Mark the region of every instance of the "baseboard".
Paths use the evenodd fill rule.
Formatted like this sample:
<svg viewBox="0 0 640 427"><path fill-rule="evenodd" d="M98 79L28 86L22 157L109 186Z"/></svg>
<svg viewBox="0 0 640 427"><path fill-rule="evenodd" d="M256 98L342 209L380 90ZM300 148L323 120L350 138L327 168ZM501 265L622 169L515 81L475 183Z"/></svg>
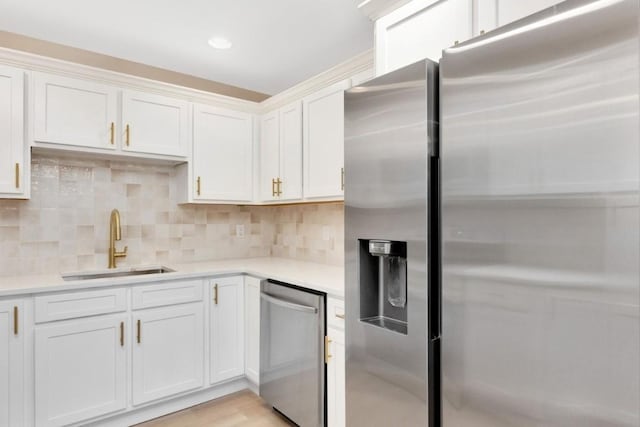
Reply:
<svg viewBox="0 0 640 427"><path fill-rule="evenodd" d="M156 418L225 396L242 390L249 389L254 391L255 385L244 378L240 378L232 381L177 397L172 398L140 408L135 409L131 409L126 412L111 415L103 419L91 422L91 427L116 427L129 426Z"/></svg>

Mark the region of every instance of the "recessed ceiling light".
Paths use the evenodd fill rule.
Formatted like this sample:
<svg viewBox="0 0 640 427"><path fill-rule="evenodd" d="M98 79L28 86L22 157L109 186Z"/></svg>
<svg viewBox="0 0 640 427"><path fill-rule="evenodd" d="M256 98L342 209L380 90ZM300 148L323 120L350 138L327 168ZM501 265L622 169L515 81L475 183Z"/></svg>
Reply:
<svg viewBox="0 0 640 427"><path fill-rule="evenodd" d="M232 45L232 44L228 39L221 37L213 37L208 40L208 44L212 47L218 49L229 49Z"/></svg>

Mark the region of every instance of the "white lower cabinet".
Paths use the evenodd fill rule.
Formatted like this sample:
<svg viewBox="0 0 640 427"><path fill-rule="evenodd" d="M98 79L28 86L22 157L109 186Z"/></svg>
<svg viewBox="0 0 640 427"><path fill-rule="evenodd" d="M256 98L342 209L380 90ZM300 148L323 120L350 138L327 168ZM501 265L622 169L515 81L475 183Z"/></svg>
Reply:
<svg viewBox="0 0 640 427"><path fill-rule="evenodd" d="M329 353L330 357L327 364L327 400L328 404L327 408L328 422L328 427L341 427L345 426L345 354L344 331L340 331L336 329L328 328L329 346Z"/></svg>
<svg viewBox="0 0 640 427"><path fill-rule="evenodd" d="M125 409L127 405L126 400L127 352L124 334L127 316L122 314L83 319L79 319L40 326L35 330L35 415L37 426L58 426L67 425Z"/></svg>
<svg viewBox="0 0 640 427"><path fill-rule="evenodd" d="M210 384L216 383L244 375L244 276L239 276L212 279L210 284L211 296L210 323Z"/></svg>
<svg viewBox="0 0 640 427"><path fill-rule="evenodd" d="M344 317L344 301L332 298L327 298L327 342L328 346L327 353L327 421L328 427L344 427L346 423L345 412L345 361L346 357L345 350Z"/></svg>
<svg viewBox="0 0 640 427"><path fill-rule="evenodd" d="M0 426L19 426L23 424L24 386L24 332L23 323L23 302L19 300L0 301Z"/></svg>
<svg viewBox="0 0 640 427"><path fill-rule="evenodd" d="M259 386L260 362L260 279L248 276L245 279L245 374L250 381Z"/></svg>
<svg viewBox="0 0 640 427"><path fill-rule="evenodd" d="M145 310L133 313L132 342L132 378L133 404L138 405L204 386L203 385L204 347L204 339L203 304L200 302Z"/></svg>

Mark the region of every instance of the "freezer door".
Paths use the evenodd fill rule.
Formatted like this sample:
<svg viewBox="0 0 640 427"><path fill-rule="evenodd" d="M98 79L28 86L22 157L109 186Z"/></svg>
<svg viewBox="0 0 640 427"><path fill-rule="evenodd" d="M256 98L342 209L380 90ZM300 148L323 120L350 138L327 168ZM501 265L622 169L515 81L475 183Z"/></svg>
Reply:
<svg viewBox="0 0 640 427"><path fill-rule="evenodd" d="M324 296L308 292L265 280L261 282L260 367L260 396L273 407L301 427L325 427L325 377L324 350L325 320Z"/></svg>
<svg viewBox="0 0 640 427"><path fill-rule="evenodd" d="M568 1L525 20L446 50L441 61L443 319L442 352L445 427L640 426L640 319L639 103L638 0Z"/></svg>

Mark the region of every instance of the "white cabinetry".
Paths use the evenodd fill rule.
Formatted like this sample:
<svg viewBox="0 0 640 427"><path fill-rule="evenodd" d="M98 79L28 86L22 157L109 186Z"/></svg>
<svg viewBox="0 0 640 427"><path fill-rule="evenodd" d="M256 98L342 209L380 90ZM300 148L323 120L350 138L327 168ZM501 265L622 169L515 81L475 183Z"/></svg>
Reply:
<svg viewBox="0 0 640 427"><path fill-rule="evenodd" d="M441 57L441 50L472 37L472 27L473 21L472 6L473 0L414 0L376 21L375 26L376 76L413 63L419 60L427 58L437 62Z"/></svg>
<svg viewBox="0 0 640 427"><path fill-rule="evenodd" d="M137 405L197 388L203 387L204 347L204 339L203 304L199 302L188 304L171 306L134 312L132 330L133 341L132 376L133 404Z"/></svg>
<svg viewBox="0 0 640 427"><path fill-rule="evenodd" d="M426 58L437 62L441 57L442 50L455 44L469 39L474 36L515 21L560 2L560 0L413 0L376 21L375 26L376 75L380 75Z"/></svg>
<svg viewBox="0 0 640 427"><path fill-rule="evenodd" d="M24 407L24 361L25 357L24 348L24 331L23 302L19 300L5 300L0 302L0 426L18 426L23 425Z"/></svg>
<svg viewBox="0 0 640 427"><path fill-rule="evenodd" d="M263 116L261 123L261 167L260 196L263 201L271 201L275 200L286 201L302 199L302 103L298 101Z"/></svg>
<svg viewBox="0 0 640 427"><path fill-rule="evenodd" d="M123 314L119 314L59 322L37 327L35 333L35 384L36 426L61 426L78 422L126 408L126 398L127 354L124 334L127 317Z"/></svg>
<svg viewBox="0 0 640 427"><path fill-rule="evenodd" d="M322 90L303 99L303 161L304 181L303 195L305 199L339 199L343 198L344 173L344 92L349 86L349 81L343 81Z"/></svg>
<svg viewBox="0 0 640 427"><path fill-rule="evenodd" d="M259 386L260 362L260 279L248 276L245 279L245 370L245 374L250 381Z"/></svg>
<svg viewBox="0 0 640 427"><path fill-rule="evenodd" d="M345 413L345 356L344 323L344 302L339 300L328 298L327 303L327 342L328 346L327 353L327 411L328 427L344 427L346 422Z"/></svg>
<svg viewBox="0 0 640 427"><path fill-rule="evenodd" d="M124 133L122 150L127 151L152 154L176 156L186 156L188 139L188 102L158 95L125 90L122 96L122 123L121 128Z"/></svg>
<svg viewBox="0 0 640 427"><path fill-rule="evenodd" d="M211 292L210 327L210 380L212 384L243 375L244 370L244 276L235 276L211 280L210 288Z"/></svg>
<svg viewBox="0 0 640 427"><path fill-rule="evenodd" d="M113 151L120 154L141 153L154 156L186 157L187 153L189 130L188 102L170 97L141 92L126 90L122 90L122 102L119 103L120 88L91 81L35 72L33 76L33 135L35 145L81 147L86 151Z"/></svg>
<svg viewBox="0 0 640 427"><path fill-rule="evenodd" d="M24 71L14 68L0 65L0 198L6 197L10 198L28 196L28 182L29 160L24 135Z"/></svg>
<svg viewBox="0 0 640 427"><path fill-rule="evenodd" d="M563 0L529 0L525 1L517 0L496 0L497 18L497 25L498 27L512 22L554 5L561 2Z"/></svg>
<svg viewBox="0 0 640 427"><path fill-rule="evenodd" d="M251 114L203 105L195 105L194 110L192 175L191 176L190 201L231 202L252 202L253 158L253 118Z"/></svg>
<svg viewBox="0 0 640 427"><path fill-rule="evenodd" d="M34 142L68 145L107 150L117 150L117 141L116 129L118 110L118 91L116 87L89 81L41 73L33 73L34 107Z"/></svg>

